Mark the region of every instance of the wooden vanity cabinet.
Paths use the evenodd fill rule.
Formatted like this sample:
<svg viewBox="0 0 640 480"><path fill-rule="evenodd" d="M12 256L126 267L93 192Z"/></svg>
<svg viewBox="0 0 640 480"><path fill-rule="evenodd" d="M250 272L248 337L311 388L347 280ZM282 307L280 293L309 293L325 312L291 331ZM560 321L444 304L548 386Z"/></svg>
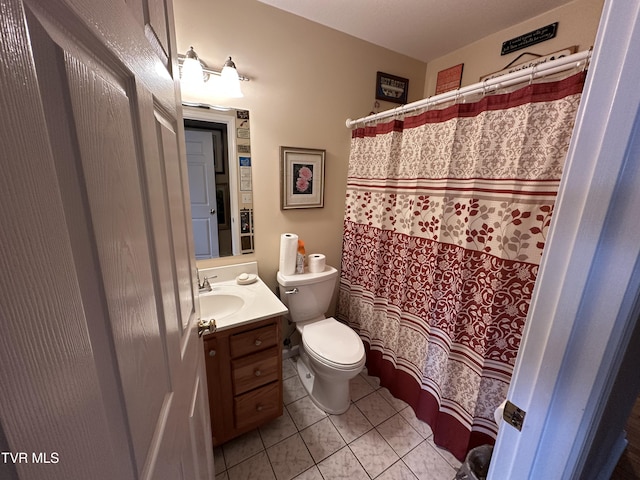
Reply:
<svg viewBox="0 0 640 480"><path fill-rule="evenodd" d="M204 346L212 429L213 445L217 446L282 415L283 411L282 384L282 350L280 346L281 317L278 316L241 326L205 335Z"/></svg>

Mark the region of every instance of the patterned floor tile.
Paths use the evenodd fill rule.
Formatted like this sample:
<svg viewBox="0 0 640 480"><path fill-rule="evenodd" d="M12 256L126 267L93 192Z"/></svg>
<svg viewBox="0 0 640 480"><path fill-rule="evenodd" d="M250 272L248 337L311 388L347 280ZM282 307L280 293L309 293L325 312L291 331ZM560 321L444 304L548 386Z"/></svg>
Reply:
<svg viewBox="0 0 640 480"><path fill-rule="evenodd" d="M322 475L325 480L369 480L369 477L352 452L347 446L340 450L321 462L317 465Z"/></svg>
<svg viewBox="0 0 640 480"><path fill-rule="evenodd" d="M265 425L260 427L259 430L265 447L267 448L297 433L298 431L285 406L283 409L283 415Z"/></svg>
<svg viewBox="0 0 640 480"><path fill-rule="evenodd" d="M306 396L307 392L297 374L296 375L287 379L283 381L283 400L285 405L287 405Z"/></svg>
<svg viewBox="0 0 640 480"><path fill-rule="evenodd" d="M222 447L214 447L214 467L216 475L220 473L225 471L227 467L226 466L222 449Z"/></svg>
<svg viewBox="0 0 640 480"><path fill-rule="evenodd" d="M256 455L244 461L228 470L229 480L245 480L250 478L253 480L274 480L276 479L266 452L262 451Z"/></svg>
<svg viewBox="0 0 640 480"><path fill-rule="evenodd" d="M232 440L226 443L222 446L226 465L228 468L232 467L249 458L261 451L265 449L259 433L257 429L256 429Z"/></svg>
<svg viewBox="0 0 640 480"><path fill-rule="evenodd" d="M294 478L294 480L324 480L317 466L313 466L313 467L307 470Z"/></svg>
<svg viewBox="0 0 640 480"><path fill-rule="evenodd" d="M317 407L308 396L306 396L287 405L287 409L298 429L301 430L323 419L328 415Z"/></svg>
<svg viewBox="0 0 640 480"><path fill-rule="evenodd" d="M376 426L393 416L396 412L394 408L377 392L374 392L355 402L356 405L373 425Z"/></svg>
<svg viewBox="0 0 640 480"><path fill-rule="evenodd" d="M462 462L459 461L452 453L445 449L437 446L433 441L433 437L430 437L427 441L434 449L440 455L456 470L460 468Z"/></svg>
<svg viewBox="0 0 640 480"><path fill-rule="evenodd" d="M432 430L428 424L418 419L415 414L414 410L410 407L407 407L399 412L416 431L425 439L426 439L432 436Z"/></svg>
<svg viewBox="0 0 640 480"><path fill-rule="evenodd" d="M381 388L378 377L369 376L365 370L350 382L351 405L347 412L340 415L328 415L313 404L298 377L295 359L284 359L283 364L283 415L263 426L214 449L214 463L217 480L237 480L241 479L276 480L386 480L452 480L461 463L448 452L434 445L430 427L418 419L411 407L401 400L394 398L386 388Z"/></svg>
<svg viewBox="0 0 640 480"><path fill-rule="evenodd" d="M314 465L313 460L299 434L296 434L267 449L267 453L277 480L289 480L305 471Z"/></svg>
<svg viewBox="0 0 640 480"><path fill-rule="evenodd" d="M377 430L400 457L406 454L422 442L423 438L399 413L377 426Z"/></svg>
<svg viewBox="0 0 640 480"><path fill-rule="evenodd" d="M345 442L335 427L327 417L299 432L305 443L315 462L317 463L334 453L345 446Z"/></svg>
<svg viewBox="0 0 640 480"><path fill-rule="evenodd" d="M377 430L373 430L360 437L349 445L350 449L364 468L371 478L374 478L399 460L399 457L383 438Z"/></svg>
<svg viewBox="0 0 640 480"><path fill-rule="evenodd" d="M366 373L366 372L364 372L360 374L364 380L371 385L374 390L376 390L381 387L380 386L380 379L377 377L371 376Z"/></svg>
<svg viewBox="0 0 640 480"><path fill-rule="evenodd" d="M398 412L404 409L409 406L406 402L394 397L387 388L382 388L377 391L382 397L394 407Z"/></svg>
<svg viewBox="0 0 640 480"><path fill-rule="evenodd" d="M295 362L290 358L288 358L283 360L282 366L282 370L283 380L285 380L289 378L297 375L297 371Z"/></svg>
<svg viewBox="0 0 640 480"><path fill-rule="evenodd" d="M330 419L341 435L348 444L373 428L373 425L369 422L361 411L353 403L346 412L339 415L330 415Z"/></svg>
<svg viewBox="0 0 640 480"><path fill-rule="evenodd" d="M350 381L350 393L351 401L355 402L356 401L373 392L374 390L372 386L359 374Z"/></svg>
<svg viewBox="0 0 640 480"><path fill-rule="evenodd" d="M456 470L440 455L435 450L427 441L425 441L402 458L405 463L419 480L450 479L454 477Z"/></svg>
<svg viewBox="0 0 640 480"><path fill-rule="evenodd" d="M417 480L416 477L401 459L388 469L376 478L376 480ZM441 480L452 480L449 478L444 479L438 479Z"/></svg>

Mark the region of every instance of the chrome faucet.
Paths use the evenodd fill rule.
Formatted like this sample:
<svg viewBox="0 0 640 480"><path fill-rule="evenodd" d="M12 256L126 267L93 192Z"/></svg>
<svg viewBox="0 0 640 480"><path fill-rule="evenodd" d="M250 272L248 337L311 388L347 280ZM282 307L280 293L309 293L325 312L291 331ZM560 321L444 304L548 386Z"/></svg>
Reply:
<svg viewBox="0 0 640 480"><path fill-rule="evenodd" d="M202 284L203 285L199 285L199 292L208 292L212 291L212 288L209 282L208 277L205 276L204 280Z"/></svg>
<svg viewBox="0 0 640 480"><path fill-rule="evenodd" d="M212 288L210 284L208 279L210 278L214 278L218 277L216 275L210 276L209 277L205 276L202 285L200 282L199 274L199 270L197 270L197 280L199 291L200 292L208 292L212 291Z"/></svg>

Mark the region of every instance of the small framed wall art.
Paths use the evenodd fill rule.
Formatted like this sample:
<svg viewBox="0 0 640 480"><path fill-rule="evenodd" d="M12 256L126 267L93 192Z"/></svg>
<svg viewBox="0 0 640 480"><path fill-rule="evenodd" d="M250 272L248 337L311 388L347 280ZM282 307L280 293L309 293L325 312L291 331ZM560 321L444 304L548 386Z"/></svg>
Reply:
<svg viewBox="0 0 640 480"><path fill-rule="evenodd" d="M375 99L402 104L406 104L408 96L408 87L409 81L408 79L381 72L377 72L376 83L376 92Z"/></svg>
<svg viewBox="0 0 640 480"><path fill-rule="evenodd" d="M226 230L230 228L229 201L230 196L229 192L229 188L228 184L216 184L216 198L217 216L218 228L221 229Z"/></svg>
<svg viewBox="0 0 640 480"><path fill-rule="evenodd" d="M460 88L463 69L463 65L462 63L455 66L439 71L437 75L437 80L435 93L436 95Z"/></svg>
<svg viewBox="0 0 640 480"><path fill-rule="evenodd" d="M281 210L304 208L320 208L324 206L324 176L325 150L280 146L281 166Z"/></svg>

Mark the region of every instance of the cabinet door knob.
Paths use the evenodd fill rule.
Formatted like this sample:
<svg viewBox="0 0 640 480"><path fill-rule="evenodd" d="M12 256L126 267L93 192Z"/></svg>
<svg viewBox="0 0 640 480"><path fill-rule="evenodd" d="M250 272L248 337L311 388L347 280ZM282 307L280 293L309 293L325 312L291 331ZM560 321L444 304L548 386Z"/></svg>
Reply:
<svg viewBox="0 0 640 480"><path fill-rule="evenodd" d="M214 357L216 354L216 350L213 349L209 351L209 355L210 357Z"/></svg>
<svg viewBox="0 0 640 480"><path fill-rule="evenodd" d="M257 411L260 412L265 408L261 405L257 405L256 408Z"/></svg>
<svg viewBox="0 0 640 480"><path fill-rule="evenodd" d="M262 342L260 339L256 339L254 343L256 347L257 346L260 346Z"/></svg>
<svg viewBox="0 0 640 480"><path fill-rule="evenodd" d="M261 374L261 372L258 368L254 373L256 377L259 377Z"/></svg>

